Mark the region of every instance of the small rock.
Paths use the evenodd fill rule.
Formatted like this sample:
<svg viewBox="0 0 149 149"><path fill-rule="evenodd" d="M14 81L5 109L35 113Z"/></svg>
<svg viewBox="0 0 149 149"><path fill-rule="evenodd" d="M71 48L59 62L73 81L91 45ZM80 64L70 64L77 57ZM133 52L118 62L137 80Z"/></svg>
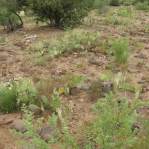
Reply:
<svg viewBox="0 0 149 149"><path fill-rule="evenodd" d="M29 108L31 111L31 113L32 111L34 115L40 115L42 112L41 108L36 105L32 104L31 105L30 103Z"/></svg>
<svg viewBox="0 0 149 149"><path fill-rule="evenodd" d="M77 86L77 88L81 90L88 91L90 88L90 84L88 83L84 83Z"/></svg>
<svg viewBox="0 0 149 149"><path fill-rule="evenodd" d="M105 81L107 82L103 82L102 89L102 90L104 94L107 93L108 93L113 90L113 83L110 81Z"/></svg>
<svg viewBox="0 0 149 149"><path fill-rule="evenodd" d="M139 54L134 57L136 57L142 59L147 59L147 56L145 54L141 53L139 53Z"/></svg>
<svg viewBox="0 0 149 149"><path fill-rule="evenodd" d="M89 59L89 63L95 65L100 66L104 63L103 62L102 60L99 60L101 59L95 56L94 57L90 57Z"/></svg>
<svg viewBox="0 0 149 149"><path fill-rule="evenodd" d="M15 120L10 126L11 129L14 129L19 132L24 133L27 131L27 128L26 128L24 123L23 120L19 119L17 120Z"/></svg>
<svg viewBox="0 0 149 149"><path fill-rule="evenodd" d="M46 126L44 127L39 130L39 134L43 140L48 141L50 136L54 134L54 129L53 128L49 126Z"/></svg>

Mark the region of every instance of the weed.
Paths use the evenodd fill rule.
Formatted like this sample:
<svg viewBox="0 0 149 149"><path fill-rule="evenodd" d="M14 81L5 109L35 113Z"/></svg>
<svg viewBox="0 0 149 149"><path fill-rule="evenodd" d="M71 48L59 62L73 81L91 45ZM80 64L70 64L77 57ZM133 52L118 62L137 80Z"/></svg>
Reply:
<svg viewBox="0 0 149 149"><path fill-rule="evenodd" d="M142 101L138 99L138 94L137 92L135 96L130 103L129 100L124 97L118 96L117 91L112 93L107 94L105 98L98 100L93 109L96 115L96 119L88 125L87 129L86 130L86 141L91 147L89 148L95 148L100 146L100 147L105 149L126 148L131 148L135 147L140 137L136 135L136 129L133 129L133 125L137 122L139 116L137 112L135 111L140 107L144 106L148 103ZM119 84L118 82L118 86L122 86Z"/></svg>
<svg viewBox="0 0 149 149"><path fill-rule="evenodd" d="M53 111L57 112L58 108L59 109L61 105L61 99L58 92L55 90L53 93L50 103L50 105Z"/></svg>
<svg viewBox="0 0 149 149"><path fill-rule="evenodd" d="M4 44L6 42L6 38L4 37L0 37L0 44Z"/></svg>
<svg viewBox="0 0 149 149"><path fill-rule="evenodd" d="M126 8L121 8L116 11L117 15L123 17L133 17L133 15L132 8L130 7L124 7Z"/></svg>
<svg viewBox="0 0 149 149"><path fill-rule="evenodd" d="M113 41L111 47L110 52L111 50L114 55L115 62L119 64L126 64L128 62L129 54L129 50L130 52L129 48L129 44L128 40L121 38L119 39L117 39Z"/></svg>
<svg viewBox="0 0 149 149"><path fill-rule="evenodd" d="M29 141L24 141L20 143L28 149L36 148L37 149L49 149L49 146L47 142L46 142L42 139L41 138L37 132L37 130L33 123L34 119L32 112L31 112L24 106L23 105L22 110L24 114L23 116L25 117L23 118L25 126L27 130L28 131L24 133L26 134L22 134L27 137L25 138L31 138L31 140ZM20 135L22 135L21 133Z"/></svg>
<svg viewBox="0 0 149 149"><path fill-rule="evenodd" d="M37 95L37 91L32 81L28 79L23 79L19 80L17 83L16 81L17 89L17 95L18 93L17 98L17 103L20 108L24 103L25 105L34 104L36 101L37 103L36 99Z"/></svg>
<svg viewBox="0 0 149 149"><path fill-rule="evenodd" d="M0 112L6 112L4 113L16 111L17 109L17 104L16 106L17 100L17 92L15 84L13 82L11 85L11 83L7 85L5 84L1 84L0 87Z"/></svg>

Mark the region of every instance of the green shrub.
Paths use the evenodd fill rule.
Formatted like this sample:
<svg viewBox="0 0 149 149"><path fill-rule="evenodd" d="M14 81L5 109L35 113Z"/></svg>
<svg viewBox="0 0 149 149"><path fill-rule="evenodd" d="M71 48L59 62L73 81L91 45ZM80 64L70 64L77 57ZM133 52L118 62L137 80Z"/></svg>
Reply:
<svg viewBox="0 0 149 149"><path fill-rule="evenodd" d="M1 84L0 87L0 111L3 112L12 112L18 110L24 105L29 106L27 105L34 104L39 105L40 103L37 99L38 93L34 85L33 86L33 82L28 79L20 79L22 80L10 82L8 85L4 84Z"/></svg>
<svg viewBox="0 0 149 149"><path fill-rule="evenodd" d="M0 87L0 112L5 112L5 113L9 112L13 112L17 110L17 103L16 105L17 101L17 93L16 86L13 84L8 85L8 86L4 84L1 84Z"/></svg>
<svg viewBox="0 0 149 149"><path fill-rule="evenodd" d="M125 99L117 99L117 97L111 93L107 95L105 99L100 99L96 104L94 109L97 114L97 118L89 127L89 131L88 129L89 134L87 134L88 137L91 142L94 142L94 145L99 146L105 149L126 148L128 148L132 146L137 140L135 134L136 133L132 131L132 127L133 125L136 121L136 115L135 110L131 110L135 107L129 107L129 102Z"/></svg>
<svg viewBox="0 0 149 149"><path fill-rule="evenodd" d="M33 12L35 15L37 20L41 21L45 21L49 23L54 26L61 27L71 27L77 25L81 23L83 17L86 16L89 9L93 5L94 1L90 0L68 0L70 1L62 0L29 0L29 3Z"/></svg>
<svg viewBox="0 0 149 149"><path fill-rule="evenodd" d="M129 50L130 52L129 47L129 45L128 40L124 39L116 39L116 40L112 42L112 43L111 47L110 52L111 50L114 55L115 62L119 64L126 64L128 60L129 56Z"/></svg>
<svg viewBox="0 0 149 149"><path fill-rule="evenodd" d="M109 0L95 0L94 4L95 8L99 10L100 12L106 8L106 6L110 5L109 4Z"/></svg>
<svg viewBox="0 0 149 149"><path fill-rule="evenodd" d="M24 105L35 104L39 104L39 101L37 99L38 92L37 91L35 87L35 86L31 80L27 79L22 79L16 82L17 90L17 103L19 107L23 107L21 106L23 105L26 104Z"/></svg>
<svg viewBox="0 0 149 149"><path fill-rule="evenodd" d="M125 8L119 8L117 12L116 12L118 16L125 17L132 17L133 13L132 15L132 8L131 7L127 7Z"/></svg>
<svg viewBox="0 0 149 149"><path fill-rule="evenodd" d="M136 8L139 10L142 10L149 11L149 2L147 1L143 1L145 2L139 2L136 4Z"/></svg>
<svg viewBox="0 0 149 149"><path fill-rule="evenodd" d="M119 6L120 4L120 0L110 0L110 5L115 6Z"/></svg>
<svg viewBox="0 0 149 149"><path fill-rule="evenodd" d="M3 25L5 30L6 28L8 32L9 31L12 31L19 28L23 27L23 22L21 18L17 12L24 6L24 2L26 1L22 0L24 1L16 0L0 0L1 5L0 6L0 25Z"/></svg>

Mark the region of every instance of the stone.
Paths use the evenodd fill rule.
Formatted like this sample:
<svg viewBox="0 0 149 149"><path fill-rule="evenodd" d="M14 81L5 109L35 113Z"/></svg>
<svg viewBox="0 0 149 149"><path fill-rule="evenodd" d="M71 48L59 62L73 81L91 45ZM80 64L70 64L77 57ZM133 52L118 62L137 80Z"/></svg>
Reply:
<svg viewBox="0 0 149 149"><path fill-rule="evenodd" d="M24 123L23 120L19 119L18 120L14 120L14 121L10 126L11 129L14 129L19 132L24 133L27 131L27 128L26 128Z"/></svg>
<svg viewBox="0 0 149 149"><path fill-rule="evenodd" d="M48 126L46 126L42 127L39 131L39 134L40 136L43 140L48 141L51 135L52 136L54 133L54 129L52 127Z"/></svg>
<svg viewBox="0 0 149 149"><path fill-rule="evenodd" d="M31 113L32 111L34 115L40 115L42 112L41 108L36 105L32 104L31 105L30 103L29 108L31 111Z"/></svg>
<svg viewBox="0 0 149 149"><path fill-rule="evenodd" d="M113 90L113 82L111 81L105 81L104 83L103 81L102 87L102 91L104 94L108 93Z"/></svg>
<svg viewBox="0 0 149 149"><path fill-rule="evenodd" d="M106 94L113 90L113 83L110 81L104 81L104 82L98 79L99 80L97 80L93 82L92 83L92 84L89 90L90 98L91 96L92 100L96 100L100 98L105 96L105 94Z"/></svg>
<svg viewBox="0 0 149 149"><path fill-rule="evenodd" d="M91 85L89 84L91 83L84 83L79 85L78 84L77 88L84 91L88 91L89 90Z"/></svg>

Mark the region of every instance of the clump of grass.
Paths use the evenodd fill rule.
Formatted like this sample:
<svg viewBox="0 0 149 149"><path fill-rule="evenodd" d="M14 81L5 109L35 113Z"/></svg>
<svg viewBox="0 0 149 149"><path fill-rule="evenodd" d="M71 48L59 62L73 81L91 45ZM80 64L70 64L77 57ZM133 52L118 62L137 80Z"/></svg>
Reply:
<svg viewBox="0 0 149 149"><path fill-rule="evenodd" d="M0 37L0 44L4 44L6 42L6 38L4 37Z"/></svg>
<svg viewBox="0 0 149 149"><path fill-rule="evenodd" d="M117 15L118 14L112 14L114 15L110 15L106 17L104 21L106 24L107 26L108 24L115 25L128 25L130 23L130 19L126 18L122 18Z"/></svg>
<svg viewBox="0 0 149 149"><path fill-rule="evenodd" d="M123 7L125 8L121 7L123 8L119 8L116 12L118 16L125 17L132 17L133 15L132 8L130 7Z"/></svg>
<svg viewBox="0 0 149 149"><path fill-rule="evenodd" d="M130 49L129 48L129 44L128 40L121 38L119 39L117 39L112 42L110 51L113 53L115 62L119 64L126 64L128 61Z"/></svg>
<svg viewBox="0 0 149 149"><path fill-rule="evenodd" d="M17 93L16 86L13 84L5 85L7 84L1 84L0 87L0 112L9 113L9 112L13 112L17 110L17 104L16 106L17 100Z"/></svg>
<svg viewBox="0 0 149 149"><path fill-rule="evenodd" d="M119 19L117 15L113 15L111 16L107 16L104 21L108 26L108 24L117 25L121 25L122 24L122 20L121 22L120 17Z"/></svg>

